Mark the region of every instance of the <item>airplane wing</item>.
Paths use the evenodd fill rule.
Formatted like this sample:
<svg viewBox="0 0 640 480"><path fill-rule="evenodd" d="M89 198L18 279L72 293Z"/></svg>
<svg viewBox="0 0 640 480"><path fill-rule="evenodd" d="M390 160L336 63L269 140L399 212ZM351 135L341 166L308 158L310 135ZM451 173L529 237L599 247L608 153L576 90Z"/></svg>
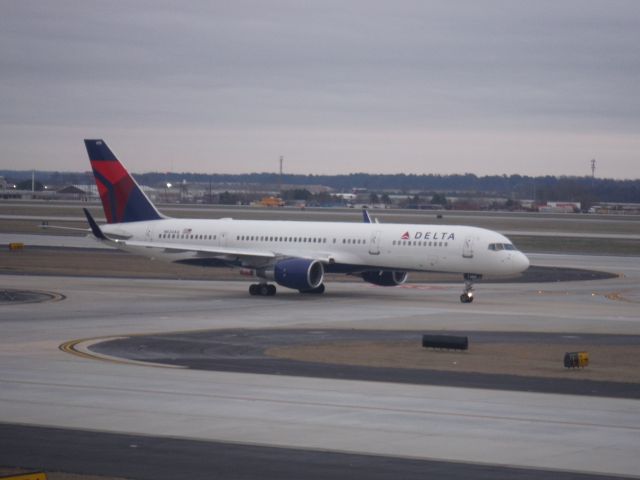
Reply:
<svg viewBox="0 0 640 480"><path fill-rule="evenodd" d="M372 219L367 209L363 209L362 211L363 215L363 219L364 223L374 223L378 224L379 223L378 218Z"/></svg>
<svg viewBox="0 0 640 480"><path fill-rule="evenodd" d="M266 259L277 257L274 252L249 249L230 248L224 247L214 246L196 245L184 243L172 243L120 240L112 240L118 246L154 249L162 250L167 253L173 253L190 252L205 256L234 257L257 257Z"/></svg>
<svg viewBox="0 0 640 480"><path fill-rule="evenodd" d="M276 254L274 252L249 249L220 247L216 246L196 245L185 243L174 243L143 241L136 241L120 238L111 238L104 234L87 209L83 209L92 232L96 238L104 243L120 248L154 249L163 251L166 253L186 253L190 252L202 257L216 257L224 260L243 259L249 260L262 259L260 260L275 258Z"/></svg>
<svg viewBox="0 0 640 480"><path fill-rule="evenodd" d="M233 248L198 244L132 240L118 236L117 238L105 234L92 217L88 210L84 209L92 234L103 243L126 250L156 250L165 253L191 253L201 258L214 258L226 261L234 261L239 260L249 265L263 265L286 256L273 251L248 248ZM319 261L326 264L337 263L357 263L357 257L342 253L336 256L329 251L312 256L303 255L298 258L306 258Z"/></svg>

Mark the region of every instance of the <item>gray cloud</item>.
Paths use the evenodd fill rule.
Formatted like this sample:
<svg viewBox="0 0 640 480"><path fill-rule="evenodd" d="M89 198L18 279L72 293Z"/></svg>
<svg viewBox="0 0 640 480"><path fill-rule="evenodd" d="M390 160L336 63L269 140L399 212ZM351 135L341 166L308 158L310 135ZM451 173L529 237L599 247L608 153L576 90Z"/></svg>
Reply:
<svg viewBox="0 0 640 480"><path fill-rule="evenodd" d="M187 170L246 171L274 169L276 157L284 153L292 170L306 172L371 171L586 174L589 158L600 157L604 175L640 177L638 151L640 120L640 2L629 1L334 2L110 2L21 2L4 2L0 19L0 130L2 166L71 169L86 168L80 145L83 136L103 136L138 170L173 167Z"/></svg>

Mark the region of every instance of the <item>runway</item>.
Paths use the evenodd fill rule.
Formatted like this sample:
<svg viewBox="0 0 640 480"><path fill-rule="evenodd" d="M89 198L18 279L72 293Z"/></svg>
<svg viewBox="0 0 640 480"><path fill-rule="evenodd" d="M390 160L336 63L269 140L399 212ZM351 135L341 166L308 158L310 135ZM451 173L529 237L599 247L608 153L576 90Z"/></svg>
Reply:
<svg viewBox="0 0 640 480"><path fill-rule="evenodd" d="M325 297L309 297L287 292L272 298L249 297L243 282L224 282L70 277L0 276L0 287L54 291L66 297L63 301L0 306L0 422L13 425L0 428L0 465L28 461L16 442L20 439L37 443L33 462L48 458L46 444L20 425L62 428L42 435L73 437L74 430L136 435L141 438L211 442L238 447L282 448L296 459L319 452L360 457L384 459L396 468L384 479L405 471L407 479L429 472L428 462L445 462L439 476L451 478L508 478L516 475L509 468L517 467L524 478L560 478L560 471L574 479L586 474L638 476L637 448L640 443L640 401L631 399L395 383L149 367L79 358L59 350L60 344L73 339L229 328L345 329L546 332L640 335L640 321L638 317L640 262L637 257L530 255L533 264L600 269L623 275L609 280L547 284L479 284L475 304L463 305L458 302L459 285L416 285L392 289L375 288L364 283L331 284ZM305 462L296 471L269 477L267 465L275 465L278 449L271 454L261 451L260 471L270 478L299 478ZM67 452L66 468L74 466L74 451ZM314 457L319 469L333 461ZM66 453L57 446L55 460L61 462ZM97 436L94 442L106 444L112 440Z"/></svg>

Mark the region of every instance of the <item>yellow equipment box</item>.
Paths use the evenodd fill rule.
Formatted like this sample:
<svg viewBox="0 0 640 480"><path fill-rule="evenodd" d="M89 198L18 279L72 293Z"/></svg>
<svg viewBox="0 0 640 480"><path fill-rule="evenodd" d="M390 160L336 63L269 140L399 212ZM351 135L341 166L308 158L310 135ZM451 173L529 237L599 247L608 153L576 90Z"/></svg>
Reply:
<svg viewBox="0 0 640 480"><path fill-rule="evenodd" d="M564 366L567 368L583 368L589 365L589 357L588 352L566 352L564 358Z"/></svg>

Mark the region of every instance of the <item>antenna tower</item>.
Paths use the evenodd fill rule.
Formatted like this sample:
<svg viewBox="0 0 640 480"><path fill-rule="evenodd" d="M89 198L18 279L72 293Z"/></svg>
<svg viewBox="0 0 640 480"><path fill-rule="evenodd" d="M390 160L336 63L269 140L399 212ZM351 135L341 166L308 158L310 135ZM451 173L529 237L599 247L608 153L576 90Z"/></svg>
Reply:
<svg viewBox="0 0 640 480"><path fill-rule="evenodd" d="M591 162L592 179L596 178L595 177L596 163L596 159L592 159Z"/></svg>

